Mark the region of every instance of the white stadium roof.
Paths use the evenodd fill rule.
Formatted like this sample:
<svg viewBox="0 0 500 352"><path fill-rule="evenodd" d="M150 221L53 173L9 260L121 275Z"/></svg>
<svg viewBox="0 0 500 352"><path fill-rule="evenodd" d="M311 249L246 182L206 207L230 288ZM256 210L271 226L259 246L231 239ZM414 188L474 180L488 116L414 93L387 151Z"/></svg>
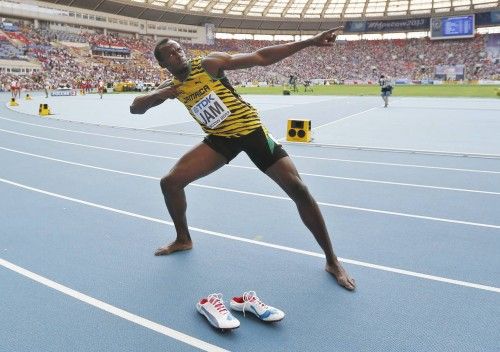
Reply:
<svg viewBox="0 0 500 352"><path fill-rule="evenodd" d="M182 10L200 13L238 16L288 18L330 18L335 19L348 18L373 17L415 15L458 11L466 11L485 7L489 8L498 6L498 0L129 0L161 9Z"/></svg>
<svg viewBox="0 0 500 352"><path fill-rule="evenodd" d="M220 28L268 30L313 30L327 28L332 25L354 20L391 19L414 17L420 18L425 17L487 11L493 9L499 9L499 0L42 0L46 2L153 21L199 25L206 23L213 23Z"/></svg>

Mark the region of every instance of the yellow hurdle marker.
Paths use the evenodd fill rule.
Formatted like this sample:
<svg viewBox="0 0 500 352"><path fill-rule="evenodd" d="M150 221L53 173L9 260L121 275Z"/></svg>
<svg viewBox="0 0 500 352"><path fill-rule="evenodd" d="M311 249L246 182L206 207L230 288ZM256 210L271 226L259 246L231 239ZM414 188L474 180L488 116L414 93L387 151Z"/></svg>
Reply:
<svg viewBox="0 0 500 352"><path fill-rule="evenodd" d="M25 99L26 100L32 100L32 97L28 94L26 94Z"/></svg>
<svg viewBox="0 0 500 352"><path fill-rule="evenodd" d="M15 98L11 98L9 105L12 106L18 106L20 105L16 102Z"/></svg>
<svg viewBox="0 0 500 352"><path fill-rule="evenodd" d="M48 108L48 104L40 104L39 107L39 115L42 116L46 116L51 115L51 112L49 106Z"/></svg>
<svg viewBox="0 0 500 352"><path fill-rule="evenodd" d="M287 141L302 142L310 142L312 138L311 125L311 120L288 120L287 127L287 132L286 139Z"/></svg>

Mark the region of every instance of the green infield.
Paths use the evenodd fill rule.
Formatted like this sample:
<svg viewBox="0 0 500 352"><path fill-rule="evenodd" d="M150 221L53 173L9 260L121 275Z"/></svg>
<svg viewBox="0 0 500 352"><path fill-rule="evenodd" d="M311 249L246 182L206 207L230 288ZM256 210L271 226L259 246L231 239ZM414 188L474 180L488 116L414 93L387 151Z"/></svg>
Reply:
<svg viewBox="0 0 500 352"><path fill-rule="evenodd" d="M393 96L409 96L432 97L483 97L492 98L499 97L500 91L500 85L400 85L396 85L393 91ZM297 93L292 92L291 95L344 95L363 96L380 95L380 88L375 85L345 85L313 86L313 92L308 91L304 93L304 86L300 85ZM274 87L237 87L238 93L244 94L282 95L284 89L290 90L290 88L284 88L279 85Z"/></svg>

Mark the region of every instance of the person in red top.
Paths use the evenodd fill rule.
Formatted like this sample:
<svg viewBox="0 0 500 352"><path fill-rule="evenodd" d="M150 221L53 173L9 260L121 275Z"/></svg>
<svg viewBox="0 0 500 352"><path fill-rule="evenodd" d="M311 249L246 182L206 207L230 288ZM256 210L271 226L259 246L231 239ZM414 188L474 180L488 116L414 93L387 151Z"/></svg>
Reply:
<svg viewBox="0 0 500 352"><path fill-rule="evenodd" d="M100 79L98 83L98 94L100 95L100 99L102 99L104 90L104 82Z"/></svg>
<svg viewBox="0 0 500 352"><path fill-rule="evenodd" d="M19 96L18 95L20 96L20 85L19 81L15 80L13 80L10 87L11 93L12 98L15 99Z"/></svg>

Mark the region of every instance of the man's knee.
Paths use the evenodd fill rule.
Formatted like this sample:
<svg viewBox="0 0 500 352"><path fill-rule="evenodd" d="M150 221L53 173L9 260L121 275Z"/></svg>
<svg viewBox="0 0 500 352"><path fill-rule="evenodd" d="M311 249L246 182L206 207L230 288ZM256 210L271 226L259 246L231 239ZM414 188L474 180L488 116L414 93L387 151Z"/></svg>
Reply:
<svg viewBox="0 0 500 352"><path fill-rule="evenodd" d="M163 194L169 193L173 191L181 189L185 187L185 183L183 182L182 177L179 177L179 175L175 174L171 172L160 179L160 184Z"/></svg>
<svg viewBox="0 0 500 352"><path fill-rule="evenodd" d="M298 179L297 179L290 182L287 187L289 196L295 201L301 201L309 199L310 196L309 191L307 187L302 180Z"/></svg>

